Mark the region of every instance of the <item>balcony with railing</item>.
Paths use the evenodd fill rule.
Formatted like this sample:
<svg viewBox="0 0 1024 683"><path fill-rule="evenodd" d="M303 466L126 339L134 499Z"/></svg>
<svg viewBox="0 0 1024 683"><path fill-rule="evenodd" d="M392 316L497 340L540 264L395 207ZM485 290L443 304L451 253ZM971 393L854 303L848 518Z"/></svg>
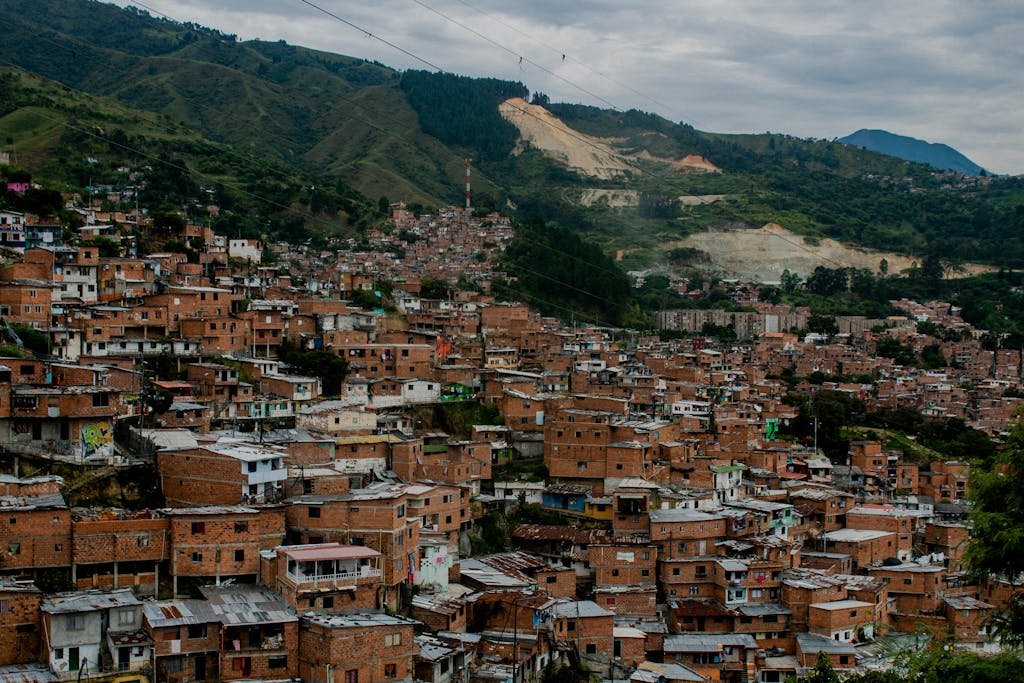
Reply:
<svg viewBox="0 0 1024 683"><path fill-rule="evenodd" d="M280 549L280 553L287 563L284 574L288 581L298 586L308 586L323 587L342 584L349 585L359 583L379 581L383 574L380 564L382 555L371 548L332 543L309 546L298 546Z"/></svg>

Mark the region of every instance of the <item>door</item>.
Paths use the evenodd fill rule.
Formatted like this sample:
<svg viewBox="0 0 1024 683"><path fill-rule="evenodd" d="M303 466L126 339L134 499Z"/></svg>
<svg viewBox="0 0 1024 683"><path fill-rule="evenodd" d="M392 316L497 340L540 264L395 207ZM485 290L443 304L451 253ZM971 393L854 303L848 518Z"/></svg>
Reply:
<svg viewBox="0 0 1024 683"><path fill-rule="evenodd" d="M206 658L205 654L198 654L193 659L193 673L192 678L197 681L202 681L206 680Z"/></svg>
<svg viewBox="0 0 1024 683"><path fill-rule="evenodd" d="M79 667L79 647L72 647L68 649L69 671L77 671Z"/></svg>
<svg viewBox="0 0 1024 683"><path fill-rule="evenodd" d="M118 671L126 671L129 669L130 657L130 648L126 647L117 648L118 658Z"/></svg>

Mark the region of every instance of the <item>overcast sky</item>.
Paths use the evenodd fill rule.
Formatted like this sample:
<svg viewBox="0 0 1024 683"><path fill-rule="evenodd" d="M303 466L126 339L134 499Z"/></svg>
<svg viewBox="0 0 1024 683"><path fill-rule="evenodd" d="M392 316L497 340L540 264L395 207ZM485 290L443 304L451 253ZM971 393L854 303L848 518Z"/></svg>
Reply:
<svg viewBox="0 0 1024 683"><path fill-rule="evenodd" d="M950 145L995 173L1024 173L1024 7L1019 0L636 0L569 2L565 0L310 0L320 6L446 70L466 74L519 80L556 100L608 106L594 95L623 109L636 107L717 132L781 132L807 137L837 138L861 128L879 128ZM353 29L298 0L145 0L145 4L178 20L192 21L250 38L277 40L377 60L398 68L425 68L422 63ZM508 52L429 10L429 6L507 48Z"/></svg>

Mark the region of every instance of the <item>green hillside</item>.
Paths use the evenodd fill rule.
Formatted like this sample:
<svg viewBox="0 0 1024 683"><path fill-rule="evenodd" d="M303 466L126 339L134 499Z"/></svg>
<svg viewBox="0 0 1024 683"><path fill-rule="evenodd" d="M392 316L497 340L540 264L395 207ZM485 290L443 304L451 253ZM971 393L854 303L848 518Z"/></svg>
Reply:
<svg viewBox="0 0 1024 683"><path fill-rule="evenodd" d="M330 54L277 42L253 41L239 42L214 30L153 18L137 11L84 0L66 2L14 0L0 5L0 20L10 31L0 50L0 59L88 93L115 98L126 105L167 115L216 141L233 144L259 157L268 156L318 172L331 172L368 195L436 204L461 197L464 159L471 151L451 149L420 131L415 115L398 88L399 75L387 67L360 59ZM482 190L490 187L484 175L475 178Z"/></svg>
<svg viewBox="0 0 1024 683"><path fill-rule="evenodd" d="M224 210L212 223L223 231L254 236L265 233L300 240L317 235L347 234L372 217L371 203L341 180L314 173L287 162L268 159L209 139L163 115L133 109L111 99L88 95L15 69L0 69L0 140L14 153L16 165L31 172L36 181L50 188L68 192L84 192L88 185L138 186L144 205L157 211L175 212L184 208L201 217L207 204L216 203ZM124 168L137 171L141 176L131 180Z"/></svg>

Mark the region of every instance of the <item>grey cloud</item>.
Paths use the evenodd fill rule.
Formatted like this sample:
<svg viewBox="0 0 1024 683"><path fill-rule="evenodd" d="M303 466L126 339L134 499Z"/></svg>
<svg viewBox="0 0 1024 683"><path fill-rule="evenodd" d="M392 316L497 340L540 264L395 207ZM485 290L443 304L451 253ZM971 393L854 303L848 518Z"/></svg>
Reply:
<svg viewBox="0 0 1024 683"><path fill-rule="evenodd" d="M1023 137L1017 114L1024 106L1024 54L1019 37L1024 26L1024 12L1016 0L965 3L959 0L862 0L857 2L809 0L597 0L575 4L546 0L423 0L435 8L623 108L637 107L720 132L775 131L814 137L838 137L862 127L879 127L953 145L982 165L1001 172L1024 172ZM409 0L356 3L345 0L316 0L317 4L446 69L466 74L516 79L559 100L600 104L587 94L463 30ZM297 0L145 0L147 4L180 20L192 20L249 38L284 39L297 44L374 59L401 68L423 68L422 64L354 31Z"/></svg>

